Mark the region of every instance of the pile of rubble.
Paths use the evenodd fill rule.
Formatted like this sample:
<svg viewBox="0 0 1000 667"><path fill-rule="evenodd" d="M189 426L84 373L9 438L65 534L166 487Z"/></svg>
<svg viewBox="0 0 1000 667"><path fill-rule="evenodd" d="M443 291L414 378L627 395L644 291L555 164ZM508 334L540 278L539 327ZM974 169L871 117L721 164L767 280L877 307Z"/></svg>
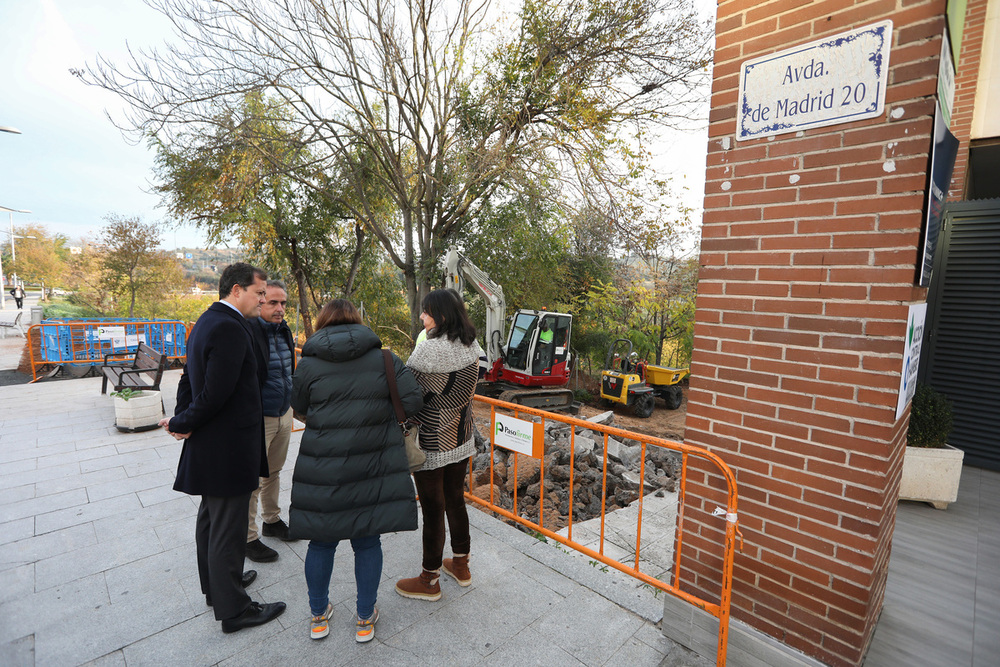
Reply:
<svg viewBox="0 0 1000 667"><path fill-rule="evenodd" d="M604 485L604 439L601 433L577 427L575 437L571 438L572 426L558 422L547 422L545 432L544 481L540 477L542 461L497 447L494 452L491 481L489 443L478 431L490 432L488 423L477 423L477 454L473 461L473 495L489 501L492 491L494 504L512 512L515 489L517 494L517 514L524 518L538 523L540 497L544 487L543 526L553 532L563 528L569 523L571 461L573 472L573 524L600 516L603 490L606 513L629 506L640 494L673 492L680 469L680 456L673 451L651 445L646 447L645 464L641 469L642 446L634 440L620 441L609 436L607 440L607 481ZM587 420L597 423L613 424L614 413L607 412ZM640 469L645 479L641 484Z"/></svg>

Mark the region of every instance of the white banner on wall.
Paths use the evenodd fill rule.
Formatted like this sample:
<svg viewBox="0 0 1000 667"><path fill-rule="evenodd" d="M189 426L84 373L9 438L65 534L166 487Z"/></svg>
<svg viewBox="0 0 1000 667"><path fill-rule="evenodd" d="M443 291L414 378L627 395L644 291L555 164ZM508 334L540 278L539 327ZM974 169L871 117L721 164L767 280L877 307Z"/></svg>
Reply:
<svg viewBox="0 0 1000 667"><path fill-rule="evenodd" d="M925 324L927 305L926 303L910 305L903 354L903 361L895 419L899 419L915 393L915 388Z"/></svg>
<svg viewBox="0 0 1000 667"><path fill-rule="evenodd" d="M892 20L888 20L746 61L741 66L737 116L737 140L746 140L826 126L879 116L883 113L892 33Z"/></svg>

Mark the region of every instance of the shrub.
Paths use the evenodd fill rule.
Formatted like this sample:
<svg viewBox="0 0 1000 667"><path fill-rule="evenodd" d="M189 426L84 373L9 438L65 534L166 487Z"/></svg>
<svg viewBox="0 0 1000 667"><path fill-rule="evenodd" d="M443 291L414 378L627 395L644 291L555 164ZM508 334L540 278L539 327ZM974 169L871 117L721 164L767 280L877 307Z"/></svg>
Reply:
<svg viewBox="0 0 1000 667"><path fill-rule="evenodd" d="M907 437L907 446L939 448L943 447L946 443L953 424L952 403L946 396L936 391L928 385L918 382L912 402Z"/></svg>

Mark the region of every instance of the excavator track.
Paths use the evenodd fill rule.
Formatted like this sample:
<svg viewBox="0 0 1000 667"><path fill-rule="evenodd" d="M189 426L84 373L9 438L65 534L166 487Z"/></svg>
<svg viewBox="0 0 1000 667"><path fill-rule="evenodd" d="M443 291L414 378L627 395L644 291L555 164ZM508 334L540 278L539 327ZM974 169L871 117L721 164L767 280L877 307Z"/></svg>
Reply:
<svg viewBox="0 0 1000 667"><path fill-rule="evenodd" d="M498 400L534 408L542 409L555 412L571 412L575 413L579 411L579 404L575 403L573 392L566 388L546 388L544 389L511 389L503 391L497 396Z"/></svg>

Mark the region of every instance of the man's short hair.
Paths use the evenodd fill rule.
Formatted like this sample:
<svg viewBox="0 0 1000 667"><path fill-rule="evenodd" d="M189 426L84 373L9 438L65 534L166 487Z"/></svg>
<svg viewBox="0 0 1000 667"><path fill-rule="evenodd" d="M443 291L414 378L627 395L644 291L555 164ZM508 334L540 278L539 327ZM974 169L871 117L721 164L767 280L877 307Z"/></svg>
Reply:
<svg viewBox="0 0 1000 667"><path fill-rule="evenodd" d="M287 293L288 291L285 285L282 281L275 279L270 279L272 280L267 280L266 287L272 288L270 287L281 289Z"/></svg>
<svg viewBox="0 0 1000 667"><path fill-rule="evenodd" d="M225 267L220 278L219 287L219 293L220 299L224 299L229 296L234 285L238 285L244 289L248 288L258 279L267 281L267 274L261 269L244 262L238 262Z"/></svg>

